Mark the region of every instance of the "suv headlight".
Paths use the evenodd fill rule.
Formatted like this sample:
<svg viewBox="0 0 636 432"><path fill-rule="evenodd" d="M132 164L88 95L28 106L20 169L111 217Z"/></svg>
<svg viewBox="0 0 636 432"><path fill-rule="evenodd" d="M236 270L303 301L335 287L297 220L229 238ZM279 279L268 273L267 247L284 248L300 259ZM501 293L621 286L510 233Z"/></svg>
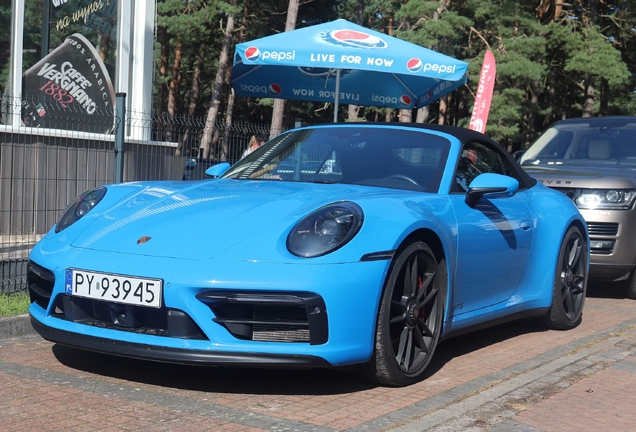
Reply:
<svg viewBox="0 0 636 432"><path fill-rule="evenodd" d="M608 190L582 190L580 194L576 197L575 202L579 209L585 209L626 210L631 208L635 198L636 198L636 190L618 190L610 189Z"/></svg>
<svg viewBox="0 0 636 432"><path fill-rule="evenodd" d="M99 203L106 193L106 187L101 187L96 189L87 191L79 195L66 209L56 225L55 232L57 233L65 229L83 217Z"/></svg>
<svg viewBox="0 0 636 432"><path fill-rule="evenodd" d="M363 219L362 209L356 204L352 202L342 202L327 205L309 214L296 224L289 234L287 240L287 249L296 256L308 258L322 256L334 251L343 246L355 236L362 225Z"/></svg>

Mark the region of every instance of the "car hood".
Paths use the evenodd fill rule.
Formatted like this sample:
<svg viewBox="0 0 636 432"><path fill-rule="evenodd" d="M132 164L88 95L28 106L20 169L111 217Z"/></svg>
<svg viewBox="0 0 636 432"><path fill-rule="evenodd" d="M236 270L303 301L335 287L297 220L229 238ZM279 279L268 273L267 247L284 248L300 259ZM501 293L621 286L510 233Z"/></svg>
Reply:
<svg viewBox="0 0 636 432"><path fill-rule="evenodd" d="M527 173L549 187L602 188L618 188L623 189L636 188L636 167L630 167L611 165L558 165L540 166L524 165L523 168Z"/></svg>
<svg viewBox="0 0 636 432"><path fill-rule="evenodd" d="M250 247L258 248L267 232L268 243L273 242L284 245L288 231L303 217L317 208L336 201L352 200L375 193L386 193L379 189L355 185L298 183L271 181L257 181L220 179L211 181L170 183L166 184L150 183L141 188L139 192L129 195L93 219L72 242L72 247L123 253L190 259L204 259L213 257L241 242L254 241Z"/></svg>

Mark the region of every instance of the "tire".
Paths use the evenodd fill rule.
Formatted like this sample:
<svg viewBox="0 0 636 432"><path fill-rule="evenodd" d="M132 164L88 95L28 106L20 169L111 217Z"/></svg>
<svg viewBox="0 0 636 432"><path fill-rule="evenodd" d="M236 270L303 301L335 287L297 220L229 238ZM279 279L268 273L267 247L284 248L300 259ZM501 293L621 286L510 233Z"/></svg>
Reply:
<svg viewBox="0 0 636 432"><path fill-rule="evenodd" d="M632 273L627 280L627 288L625 292L625 296L629 299L636 300L636 270L632 270Z"/></svg>
<svg viewBox="0 0 636 432"><path fill-rule="evenodd" d="M588 277L588 261L589 257L587 240L576 226L572 226L568 230L562 241L556 267L552 303L545 322L549 328L557 330L565 330L573 328L579 325L582 319L582 313L586 294Z"/></svg>
<svg viewBox="0 0 636 432"><path fill-rule="evenodd" d="M438 344L443 321L446 286L445 264L443 259L439 264L431 250L424 242L414 242L401 251L393 263L384 290L379 309L376 330L374 354L369 362L363 366L363 375L383 385L398 386L405 386L421 380Z"/></svg>

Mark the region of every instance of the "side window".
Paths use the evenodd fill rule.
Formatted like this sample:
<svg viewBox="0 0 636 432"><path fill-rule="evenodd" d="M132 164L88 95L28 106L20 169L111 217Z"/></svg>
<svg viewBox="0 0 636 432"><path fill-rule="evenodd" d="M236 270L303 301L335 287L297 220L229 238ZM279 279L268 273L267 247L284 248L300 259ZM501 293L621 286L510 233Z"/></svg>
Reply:
<svg viewBox="0 0 636 432"><path fill-rule="evenodd" d="M470 184L477 176L483 173L493 173L511 176L511 177L518 178L513 169L508 165L508 161L501 155L500 150L485 143L475 142L469 142L464 145L455 175L455 181L452 192L467 192Z"/></svg>

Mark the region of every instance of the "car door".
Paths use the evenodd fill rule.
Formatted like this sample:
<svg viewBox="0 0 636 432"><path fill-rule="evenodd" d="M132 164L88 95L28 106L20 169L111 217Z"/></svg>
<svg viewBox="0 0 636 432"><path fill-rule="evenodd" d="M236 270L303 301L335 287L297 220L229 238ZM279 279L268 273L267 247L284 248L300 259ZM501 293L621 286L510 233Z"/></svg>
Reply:
<svg viewBox="0 0 636 432"><path fill-rule="evenodd" d="M523 275L533 236L533 217L525 201L527 192L521 183L519 191L513 197L482 198L474 208L469 207L464 201L470 182L480 174L488 172L511 176L521 181L507 159L501 154L501 150L487 142L468 142L464 146L455 174L455 182L451 196L458 223L457 232L458 239L457 262L452 301L455 316L503 302L511 298Z"/></svg>

